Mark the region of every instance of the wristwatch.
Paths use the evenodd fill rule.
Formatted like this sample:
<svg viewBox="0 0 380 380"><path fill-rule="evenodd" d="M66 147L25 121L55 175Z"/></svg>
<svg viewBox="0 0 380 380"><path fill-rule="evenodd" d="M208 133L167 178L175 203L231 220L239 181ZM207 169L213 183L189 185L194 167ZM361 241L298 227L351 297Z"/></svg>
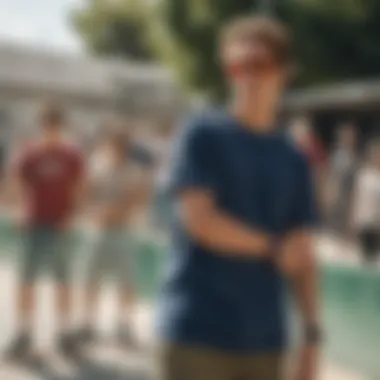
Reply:
<svg viewBox="0 0 380 380"><path fill-rule="evenodd" d="M322 342L323 338L323 334L322 329L319 325L315 324L310 324L312 325L307 325L304 331L304 335L305 343L314 345L315 344L319 344Z"/></svg>

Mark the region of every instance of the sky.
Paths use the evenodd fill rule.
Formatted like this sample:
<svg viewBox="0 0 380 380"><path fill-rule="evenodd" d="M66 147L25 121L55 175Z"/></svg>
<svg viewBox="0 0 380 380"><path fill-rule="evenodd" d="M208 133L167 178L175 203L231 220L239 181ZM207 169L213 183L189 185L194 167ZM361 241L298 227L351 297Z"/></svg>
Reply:
<svg viewBox="0 0 380 380"><path fill-rule="evenodd" d="M6 41L64 51L81 53L81 44L79 39L71 28L67 16L70 9L81 5L82 0L0 0L0 41Z"/></svg>

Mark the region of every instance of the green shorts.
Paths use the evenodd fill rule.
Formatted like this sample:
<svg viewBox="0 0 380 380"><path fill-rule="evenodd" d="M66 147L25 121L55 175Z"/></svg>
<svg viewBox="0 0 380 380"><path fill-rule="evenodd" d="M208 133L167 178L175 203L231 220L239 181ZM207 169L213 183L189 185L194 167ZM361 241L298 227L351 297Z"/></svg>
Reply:
<svg viewBox="0 0 380 380"><path fill-rule="evenodd" d="M157 369L156 380L234 380L238 379L251 380L280 380L284 378L283 369L283 355L280 353L234 354L233 353L198 347L189 347L177 345L171 345L164 348L160 351Z"/></svg>
<svg viewBox="0 0 380 380"><path fill-rule="evenodd" d="M129 288L135 286L135 275L136 271L135 256L135 252L136 246L131 235L124 226L119 228L114 228L101 231L94 235L92 243L92 254L90 258L89 271L88 275L89 285L94 285L105 280L114 280L118 285Z"/></svg>
<svg viewBox="0 0 380 380"><path fill-rule="evenodd" d="M72 251L72 233L64 232L53 226L44 225L30 226L25 231L21 262L22 268L21 281L25 284L36 282L40 277L46 275L50 277L55 281L61 283L68 283L70 280L70 258Z"/></svg>
<svg viewBox="0 0 380 380"><path fill-rule="evenodd" d="M152 216L151 214L152 224L156 227L166 230L169 229L173 221L173 204L172 199L170 195L166 190L158 189L154 197L153 203L151 208L152 210Z"/></svg>

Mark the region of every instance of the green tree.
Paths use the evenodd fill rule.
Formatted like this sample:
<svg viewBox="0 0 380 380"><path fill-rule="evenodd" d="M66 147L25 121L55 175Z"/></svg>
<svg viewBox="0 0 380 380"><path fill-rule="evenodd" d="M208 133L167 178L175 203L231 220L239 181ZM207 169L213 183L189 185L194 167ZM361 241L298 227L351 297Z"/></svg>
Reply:
<svg viewBox="0 0 380 380"><path fill-rule="evenodd" d="M184 84L215 99L223 98L225 90L221 68L218 62L217 37L222 26L233 17L253 13L260 8L262 0L88 0L87 6L81 11L76 13L74 19L77 29L90 49L98 53L115 54L146 60L157 56L163 63L171 65ZM289 24L294 33L296 53L299 61L299 74L295 85L307 85L349 79L366 78L380 74L380 50L377 45L380 38L380 0L357 1L353 0L272 0L274 12L278 18Z"/></svg>
<svg viewBox="0 0 380 380"><path fill-rule="evenodd" d="M143 0L112 1L96 0L88 0L84 7L73 12L71 16L75 29L79 33L88 49L95 53L103 55L121 56L142 61L150 61L154 59L151 47L147 37L148 7Z"/></svg>
<svg viewBox="0 0 380 380"><path fill-rule="evenodd" d="M295 85L305 85L342 80L350 80L380 75L380 51L377 47L380 36L380 2L376 0L359 1L353 0L272 0L275 15L289 25L294 33L296 55L298 56L299 71ZM217 60L217 36L222 25L235 16L253 13L260 9L261 0L162 0L159 11L162 34L154 33L157 40L155 45L162 56L167 58L181 75L185 82L215 98L223 97L225 92L220 67ZM163 39L170 41L171 49L161 49Z"/></svg>
<svg viewBox="0 0 380 380"><path fill-rule="evenodd" d="M354 0L337 0L333 2L325 0L292 0L294 1L283 2L278 15L291 26L294 32L296 50L301 66L299 84L307 84L320 83L343 80L351 80L380 74L380 56L374 44L380 38L380 29L377 22L379 15L379 7L376 0L370 0L366 2L358 2ZM373 62L370 67L368 62Z"/></svg>
<svg viewBox="0 0 380 380"><path fill-rule="evenodd" d="M217 37L221 28L227 20L237 15L252 11L255 2L251 0L184 0L180 1L172 0L163 0L157 10L159 16L156 25L152 29L151 38L159 56L174 66L184 83L216 99L223 97L225 88L222 76L221 68L218 62L218 56Z"/></svg>

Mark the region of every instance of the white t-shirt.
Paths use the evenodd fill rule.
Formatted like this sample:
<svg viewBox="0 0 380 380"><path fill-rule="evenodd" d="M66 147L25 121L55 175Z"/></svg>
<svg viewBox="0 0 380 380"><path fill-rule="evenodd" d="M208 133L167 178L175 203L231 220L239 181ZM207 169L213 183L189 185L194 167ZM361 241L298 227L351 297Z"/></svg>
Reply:
<svg viewBox="0 0 380 380"><path fill-rule="evenodd" d="M130 163L126 163L118 166L113 165L109 157L105 154L100 153L92 158L90 168L90 180L92 184L94 199L101 203L112 203L120 201L124 198L129 190L137 189L142 179L141 171L134 165Z"/></svg>
<svg viewBox="0 0 380 380"><path fill-rule="evenodd" d="M355 192L355 198L354 221L355 226L359 228L373 227L380 228L380 170L372 167L367 167L359 171L357 181Z"/></svg>
<svg viewBox="0 0 380 380"><path fill-rule="evenodd" d="M340 177L344 176L348 171L352 170L353 167L355 163L355 158L354 153L345 149L337 149L333 156L332 164L333 168L334 174Z"/></svg>

